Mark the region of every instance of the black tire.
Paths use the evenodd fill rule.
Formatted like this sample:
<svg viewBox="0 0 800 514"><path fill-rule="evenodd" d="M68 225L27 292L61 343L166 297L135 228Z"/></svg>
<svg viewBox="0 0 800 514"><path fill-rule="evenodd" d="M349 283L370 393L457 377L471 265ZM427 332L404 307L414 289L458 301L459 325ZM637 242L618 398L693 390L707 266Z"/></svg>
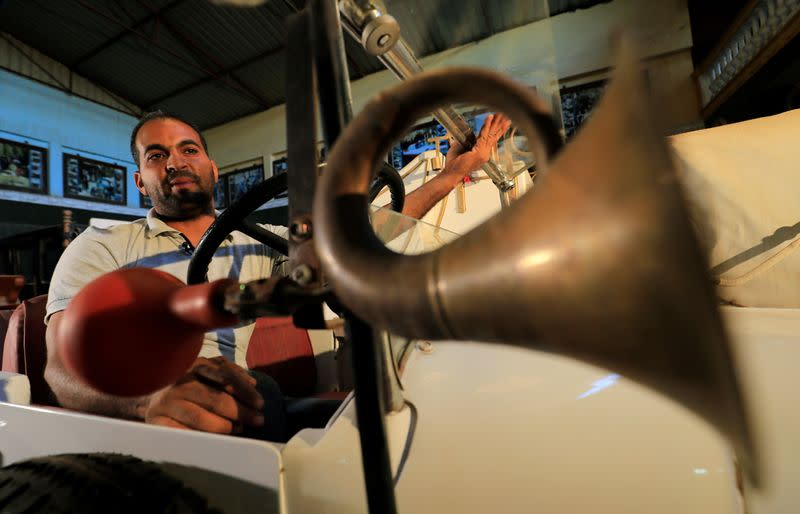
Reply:
<svg viewBox="0 0 800 514"><path fill-rule="evenodd" d="M181 481L163 472L157 464L129 456L114 454L99 453L95 454L66 454L33 459L16 463L0 469L0 514L33 513L166 513L175 514L220 513L209 507L206 500L194 491L185 487Z"/></svg>

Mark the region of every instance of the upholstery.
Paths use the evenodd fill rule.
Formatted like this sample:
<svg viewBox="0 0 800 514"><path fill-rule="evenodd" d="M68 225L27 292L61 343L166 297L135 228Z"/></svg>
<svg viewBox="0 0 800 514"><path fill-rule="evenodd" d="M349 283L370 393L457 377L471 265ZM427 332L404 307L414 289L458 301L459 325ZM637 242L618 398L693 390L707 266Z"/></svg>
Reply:
<svg viewBox="0 0 800 514"><path fill-rule="evenodd" d="M25 284L25 277L21 275L0 275L0 305L6 306L12 304L16 305L19 297L19 294Z"/></svg>
<svg viewBox="0 0 800 514"><path fill-rule="evenodd" d="M348 393L344 391L317 392L317 371L314 350L307 330L295 327L291 317L273 318L258 318L249 343L246 359L249 368L268 374L277 382L285 395L293 397L313 397L323 399L344 399Z"/></svg>
<svg viewBox="0 0 800 514"><path fill-rule="evenodd" d="M315 356L307 331L294 326L291 317L281 318L258 318L251 338L246 359L249 368L263 372L274 378L286 395L297 397L344 398L347 393L335 391L316 394L317 380ZM52 392L44 379L44 371L47 357L44 320L47 295L41 295L21 303L11 312L2 353L2 370L28 375L31 386L31 403L43 405L56 405ZM0 309L0 318L4 311Z"/></svg>
<svg viewBox="0 0 800 514"><path fill-rule="evenodd" d="M311 396L316 392L317 376L313 348L306 330L295 327L291 317L272 318L258 318L249 343L246 359L248 367L271 376L280 386L284 394L297 397Z"/></svg>
<svg viewBox="0 0 800 514"><path fill-rule="evenodd" d="M17 306L15 305L10 305L8 306L0 306L0 362L2 362L2 357L5 338L10 318Z"/></svg>
<svg viewBox="0 0 800 514"><path fill-rule="evenodd" d="M45 337L46 328L44 321L47 295L41 295L22 302L13 312L10 318L5 338L2 357L2 370L27 375L31 385L31 400L32 404L51 405L55 404L52 392L44 379L44 373L47 355Z"/></svg>
<svg viewBox="0 0 800 514"><path fill-rule="evenodd" d="M800 252L796 251L800 246L800 203L796 199L800 181L797 166L800 155L800 146L796 142L800 120L800 109L773 116L676 135L670 139L678 169L688 194L694 224L709 253L711 271L718 283L718 295L727 302L746 307L800 307Z"/></svg>

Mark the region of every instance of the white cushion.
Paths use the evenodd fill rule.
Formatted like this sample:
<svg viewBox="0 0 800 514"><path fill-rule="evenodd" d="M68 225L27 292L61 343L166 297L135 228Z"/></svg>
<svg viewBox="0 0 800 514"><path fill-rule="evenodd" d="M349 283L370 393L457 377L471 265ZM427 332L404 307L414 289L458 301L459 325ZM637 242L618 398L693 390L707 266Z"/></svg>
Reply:
<svg viewBox="0 0 800 514"><path fill-rule="evenodd" d="M800 252L794 250L800 245L800 116L800 109L774 116L677 135L670 138L679 170L683 177L691 204L693 219L703 241L709 249L711 271L719 281L719 294L722 299L736 305L758 307L800 307Z"/></svg>

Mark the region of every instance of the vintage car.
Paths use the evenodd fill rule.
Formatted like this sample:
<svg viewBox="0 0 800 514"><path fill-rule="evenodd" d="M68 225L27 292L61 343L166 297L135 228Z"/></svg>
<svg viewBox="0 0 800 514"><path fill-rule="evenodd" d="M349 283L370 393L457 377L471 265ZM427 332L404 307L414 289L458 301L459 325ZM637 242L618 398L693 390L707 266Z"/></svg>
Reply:
<svg viewBox="0 0 800 514"><path fill-rule="evenodd" d="M324 428L304 428L285 444L173 429L30 404L34 376L3 373L0 395L0 510L4 512L386 512L719 513L781 514L796 511L800 421L791 398L799 382L793 365L800 357L800 318L791 255L797 209L747 204L755 195L786 199L797 179L788 173L798 154L790 140L800 118L799 112L663 138L650 120L651 110L633 54L623 41L617 74L597 111L574 140L560 150L536 94L493 72L457 68L420 75L380 96L347 125L334 146L313 200L314 247L349 328L343 343L354 353L355 387ZM381 211L403 229L382 234L391 251L378 244L368 225L368 190L378 154L420 114L446 103L480 100L509 114L538 155L536 187L468 235L450 237L446 230ZM331 376L330 348L316 348L318 373ZM753 262L752 233L767 241ZM37 342L22 329L21 354ZM135 330L135 322L120 316L119 331ZM210 284L180 288L210 295ZM137 382L137 371L120 368L126 381ZM715 289L707 272L709 256L719 288ZM426 254L400 255L402 247ZM75 324L93 321L75 314ZM243 214L232 205L229 217ZM373 120L395 120L377 127Z"/></svg>

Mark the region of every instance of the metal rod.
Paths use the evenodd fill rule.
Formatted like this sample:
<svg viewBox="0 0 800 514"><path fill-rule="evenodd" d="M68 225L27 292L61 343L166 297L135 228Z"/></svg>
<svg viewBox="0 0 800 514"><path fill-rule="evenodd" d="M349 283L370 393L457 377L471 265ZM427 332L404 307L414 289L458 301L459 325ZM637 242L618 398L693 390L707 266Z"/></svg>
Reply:
<svg viewBox="0 0 800 514"><path fill-rule="evenodd" d="M347 124L353 118L349 75L347 69L344 45L338 11L335 0L312 0L310 12L311 31L317 87L317 92L326 144L328 150Z"/></svg>
<svg viewBox="0 0 800 514"><path fill-rule="evenodd" d="M211 259L227 235L234 230L238 229L242 220L262 205L287 189L287 174L281 173L262 182L250 189L240 198L219 215L203 235L194 252L190 261L187 273L187 284L198 284L204 282Z"/></svg>
<svg viewBox="0 0 800 514"><path fill-rule="evenodd" d="M346 328L352 345L353 374L355 390L356 414L362 451L362 462L367 493L368 510L372 514L396 514L393 478L383 413L386 412L385 385L381 375L384 365L382 354L382 347L376 339L372 329L362 321L352 316L347 316Z"/></svg>
<svg viewBox="0 0 800 514"><path fill-rule="evenodd" d="M383 54L375 56L399 79L406 80L424 71L413 51L402 37L399 37L395 44ZM432 114L459 143L467 148L471 147L475 144L476 136L464 118L451 107L444 107L435 110ZM353 18L353 12L357 10L353 6L354 0L343 0L340 4L343 26L356 41L361 42L361 29ZM514 183L511 177L506 176L493 160L481 166L501 192L508 191L514 187Z"/></svg>

